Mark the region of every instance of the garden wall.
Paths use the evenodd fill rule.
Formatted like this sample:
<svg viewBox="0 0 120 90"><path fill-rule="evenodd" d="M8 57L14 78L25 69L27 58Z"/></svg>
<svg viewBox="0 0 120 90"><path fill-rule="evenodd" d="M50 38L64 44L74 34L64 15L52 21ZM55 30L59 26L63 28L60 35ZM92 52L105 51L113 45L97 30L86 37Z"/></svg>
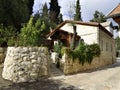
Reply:
<svg viewBox="0 0 120 90"><path fill-rule="evenodd" d="M1 47L0 48L0 64L3 63L6 55L7 48L3 47L5 48Z"/></svg>
<svg viewBox="0 0 120 90"><path fill-rule="evenodd" d="M8 47L7 52L7 54L5 59L4 66L2 74L2 77L5 79L10 80L16 83L23 82L31 82L37 80L42 76L44 76L48 75L49 58L49 56L47 48L43 47Z"/></svg>
<svg viewBox="0 0 120 90"><path fill-rule="evenodd" d="M106 58L102 57L102 56L94 58L91 64L85 63L83 66L80 62L79 64L79 60L77 60L77 59L73 61L73 60L69 58L66 54L64 54L61 61L61 67L60 67L64 73L64 74L68 75L66 74L74 74L80 72L82 72L88 70L93 70L97 68L103 67L104 66L109 65L113 63L112 59L108 57ZM115 60L114 63L116 62Z"/></svg>

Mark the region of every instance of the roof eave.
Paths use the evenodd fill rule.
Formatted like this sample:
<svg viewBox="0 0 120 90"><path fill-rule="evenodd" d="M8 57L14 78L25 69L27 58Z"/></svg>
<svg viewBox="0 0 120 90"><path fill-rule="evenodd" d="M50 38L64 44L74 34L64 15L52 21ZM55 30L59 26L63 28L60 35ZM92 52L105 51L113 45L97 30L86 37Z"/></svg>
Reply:
<svg viewBox="0 0 120 90"><path fill-rule="evenodd" d="M113 18L120 17L120 13L117 14L111 15L110 15L106 17L106 19Z"/></svg>
<svg viewBox="0 0 120 90"><path fill-rule="evenodd" d="M107 30L106 30L105 26L104 28L101 24L99 24L99 28L107 34L112 37L113 37L113 34L111 33Z"/></svg>

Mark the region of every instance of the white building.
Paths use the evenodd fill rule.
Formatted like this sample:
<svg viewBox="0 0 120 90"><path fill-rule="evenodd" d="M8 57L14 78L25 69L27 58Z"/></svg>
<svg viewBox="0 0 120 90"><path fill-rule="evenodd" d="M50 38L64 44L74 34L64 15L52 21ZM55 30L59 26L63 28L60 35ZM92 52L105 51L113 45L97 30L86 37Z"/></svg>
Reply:
<svg viewBox="0 0 120 90"><path fill-rule="evenodd" d="M104 23L102 24L90 22L86 22L74 21L67 20L62 23L56 28L47 36L50 38L54 41L53 37L51 36L59 36L57 32L59 31L63 31L68 33L70 34L72 33L73 35L73 26L76 26L76 31L78 36L80 36L80 39L83 39L85 43L90 44L96 43L100 45L101 51L101 53L100 60L104 60L104 63L109 62L114 63L116 58L115 51L115 42L113 36L113 28L111 27L111 23ZM63 38L66 39L70 44L72 40L72 39L68 37L67 38ZM62 40L58 37L59 40L64 41Z"/></svg>

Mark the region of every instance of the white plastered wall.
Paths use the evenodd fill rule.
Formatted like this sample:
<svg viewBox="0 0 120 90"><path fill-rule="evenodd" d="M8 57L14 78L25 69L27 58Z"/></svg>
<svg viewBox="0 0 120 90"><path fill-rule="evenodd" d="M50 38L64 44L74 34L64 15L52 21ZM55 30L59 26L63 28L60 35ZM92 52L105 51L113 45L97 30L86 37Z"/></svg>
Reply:
<svg viewBox="0 0 120 90"><path fill-rule="evenodd" d="M94 43L98 43L98 38L97 40L98 36L98 27L96 26L82 25L76 24L77 28L76 27L77 31L77 35L78 35L83 39L85 43L90 44ZM71 23L69 23L65 24L62 28L61 26L61 29L71 33L73 33L73 27Z"/></svg>

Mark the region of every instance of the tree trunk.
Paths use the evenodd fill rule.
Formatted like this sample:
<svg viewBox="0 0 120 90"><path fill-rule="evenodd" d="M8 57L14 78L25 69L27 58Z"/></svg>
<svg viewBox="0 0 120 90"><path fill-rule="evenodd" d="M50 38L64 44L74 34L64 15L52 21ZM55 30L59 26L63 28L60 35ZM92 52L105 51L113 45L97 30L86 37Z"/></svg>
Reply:
<svg viewBox="0 0 120 90"><path fill-rule="evenodd" d="M76 41L77 32L76 31L76 27L77 26L73 25L73 33L71 45L70 47L72 51L73 50L75 49Z"/></svg>

